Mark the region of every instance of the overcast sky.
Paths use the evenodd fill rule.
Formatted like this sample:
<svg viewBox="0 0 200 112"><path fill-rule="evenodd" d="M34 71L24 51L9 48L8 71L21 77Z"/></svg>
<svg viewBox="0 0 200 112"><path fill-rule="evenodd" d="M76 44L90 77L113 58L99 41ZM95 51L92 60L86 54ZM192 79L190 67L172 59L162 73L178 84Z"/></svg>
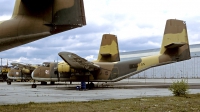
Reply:
<svg viewBox="0 0 200 112"><path fill-rule="evenodd" d="M87 24L86 26L68 31L55 35L21 46L0 53L0 58L3 58L3 63L5 63L8 58L9 63L13 61L18 61L26 63L41 63L45 61L52 61L56 60L61 61L58 55L59 52L64 51L68 51L73 52L84 58L89 60L93 60L97 58L97 56L102 36L105 33L115 34L118 38L119 48L121 52L128 51L144 50L146 49L159 48L161 44L162 38L164 31L165 23L167 19L178 19L185 20L187 24L189 40L190 44L200 44L200 35L199 37L200 29L200 9L199 7L200 1L196 0L131 0L84 0L86 17ZM15 0L0 0L0 20L10 19L14 6Z"/></svg>

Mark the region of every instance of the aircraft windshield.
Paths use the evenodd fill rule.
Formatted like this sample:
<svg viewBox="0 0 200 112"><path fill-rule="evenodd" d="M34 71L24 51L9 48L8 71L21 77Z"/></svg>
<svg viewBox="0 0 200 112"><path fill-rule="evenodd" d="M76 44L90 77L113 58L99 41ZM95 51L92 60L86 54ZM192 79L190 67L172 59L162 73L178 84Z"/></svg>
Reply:
<svg viewBox="0 0 200 112"><path fill-rule="evenodd" d="M43 64L42 66L46 67L50 67L50 64Z"/></svg>

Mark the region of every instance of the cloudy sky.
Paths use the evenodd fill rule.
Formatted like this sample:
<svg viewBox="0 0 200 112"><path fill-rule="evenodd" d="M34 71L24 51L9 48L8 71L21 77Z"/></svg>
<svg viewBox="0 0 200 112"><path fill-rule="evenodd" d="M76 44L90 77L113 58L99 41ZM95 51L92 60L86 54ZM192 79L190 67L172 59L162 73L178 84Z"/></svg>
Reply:
<svg viewBox="0 0 200 112"><path fill-rule="evenodd" d="M68 51L73 52L84 58L89 60L93 60L97 58L98 51L100 44L102 36L105 33L115 34L118 38L119 48L121 52L130 51L142 50L155 48L159 48L161 44L162 38L164 31L165 23L167 19L178 19L185 20L187 24L189 40L190 44L200 44L200 9L199 7L200 1L196 0L141 0L84 0L87 25L83 27L48 37L31 43L8 50L0 53L0 58L3 58L3 63L5 63L8 58L9 63L13 61L18 61L26 63L41 63L45 61L52 61L56 60L61 61L61 60L57 54L61 51ZM0 20L10 19L14 6L15 0L0 0Z"/></svg>

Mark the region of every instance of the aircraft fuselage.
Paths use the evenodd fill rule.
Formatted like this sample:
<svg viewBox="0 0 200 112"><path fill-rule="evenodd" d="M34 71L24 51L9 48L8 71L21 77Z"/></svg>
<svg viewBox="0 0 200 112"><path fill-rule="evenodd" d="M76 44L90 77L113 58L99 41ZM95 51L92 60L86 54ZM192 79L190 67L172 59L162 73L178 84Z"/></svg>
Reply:
<svg viewBox="0 0 200 112"><path fill-rule="evenodd" d="M185 45L176 50L175 54L169 54L171 55L165 54L160 54L152 56L142 57L140 57L130 60L115 62L94 62L94 64L99 66L100 68L101 69L91 72L90 72L83 70L76 70L72 68L70 68L69 72L61 72L57 73L55 68L59 65L56 63L51 63L49 67L45 67L41 66L35 69L32 73L32 78L39 81L69 81L78 82L82 81L99 82L115 82L129 77L152 67L158 66L184 60L189 59L190 59L189 49L189 45L185 43ZM69 65L66 63L65 63L65 64ZM62 66L65 67L67 66Z"/></svg>

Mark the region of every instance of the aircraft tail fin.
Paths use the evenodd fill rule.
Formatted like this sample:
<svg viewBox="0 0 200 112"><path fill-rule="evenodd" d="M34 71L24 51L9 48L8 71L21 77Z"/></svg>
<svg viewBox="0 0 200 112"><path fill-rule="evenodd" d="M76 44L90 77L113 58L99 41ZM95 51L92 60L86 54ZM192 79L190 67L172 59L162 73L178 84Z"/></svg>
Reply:
<svg viewBox="0 0 200 112"><path fill-rule="evenodd" d="M119 51L118 47L118 43L116 35L106 34L104 34L102 38L102 39L99 52L97 61L100 62L113 62L120 61Z"/></svg>
<svg viewBox="0 0 200 112"><path fill-rule="evenodd" d="M160 51L160 54L164 54L169 56L171 57L173 61L179 61L186 60L191 58L190 53L189 42L188 40L187 29L185 21L173 19L168 19L170 20L167 20L164 33L162 44Z"/></svg>

